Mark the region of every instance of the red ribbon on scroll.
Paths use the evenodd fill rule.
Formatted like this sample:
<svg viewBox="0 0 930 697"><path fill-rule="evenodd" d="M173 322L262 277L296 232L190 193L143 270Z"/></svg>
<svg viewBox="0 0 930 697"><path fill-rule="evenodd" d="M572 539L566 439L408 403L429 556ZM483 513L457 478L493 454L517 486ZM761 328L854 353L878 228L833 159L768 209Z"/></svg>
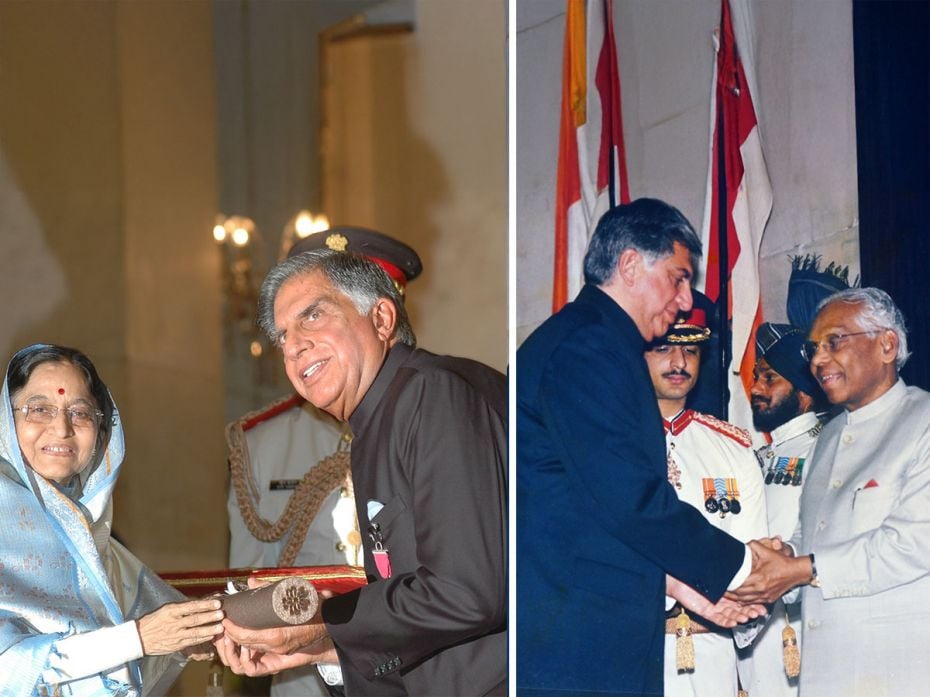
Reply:
<svg viewBox="0 0 930 697"><path fill-rule="evenodd" d="M238 568L207 571L181 572L165 572L159 574L162 579L189 597L202 597L210 594L225 592L228 580L246 585L248 577L254 577L262 581L273 582L292 576L300 576L310 581L318 591L326 590L338 595L351 591L367 584L364 568L341 565L325 566L266 568Z"/></svg>

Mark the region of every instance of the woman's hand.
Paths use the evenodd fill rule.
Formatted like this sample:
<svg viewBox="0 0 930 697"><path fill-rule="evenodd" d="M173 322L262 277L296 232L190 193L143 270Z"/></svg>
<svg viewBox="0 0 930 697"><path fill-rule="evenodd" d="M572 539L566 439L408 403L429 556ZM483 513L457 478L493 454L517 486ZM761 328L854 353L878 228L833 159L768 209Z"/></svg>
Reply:
<svg viewBox="0 0 930 697"><path fill-rule="evenodd" d="M221 603L216 597L192 601L167 604L155 611L142 617L136 621L144 655L165 655L212 640L223 632Z"/></svg>

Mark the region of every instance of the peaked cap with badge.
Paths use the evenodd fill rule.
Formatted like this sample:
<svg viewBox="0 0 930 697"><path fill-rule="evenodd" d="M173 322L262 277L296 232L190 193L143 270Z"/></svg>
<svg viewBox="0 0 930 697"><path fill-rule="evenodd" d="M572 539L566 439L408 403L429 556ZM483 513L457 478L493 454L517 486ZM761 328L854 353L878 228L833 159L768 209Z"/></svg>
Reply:
<svg viewBox="0 0 930 697"><path fill-rule="evenodd" d="M402 295L408 282L419 276L422 271L422 264L418 255L412 248L400 241L380 232L366 228L351 226L336 226L326 230L314 233L296 242L288 252L289 258L301 253L319 249L350 252L364 257L377 264L387 272Z"/></svg>
<svg viewBox="0 0 930 697"><path fill-rule="evenodd" d="M707 310L696 302L689 312L680 312L674 323L669 328L665 335L656 338L648 345L652 347L666 345L686 345L703 344L711 339L711 330L708 323ZM698 295L699 291L692 291L694 295Z"/></svg>

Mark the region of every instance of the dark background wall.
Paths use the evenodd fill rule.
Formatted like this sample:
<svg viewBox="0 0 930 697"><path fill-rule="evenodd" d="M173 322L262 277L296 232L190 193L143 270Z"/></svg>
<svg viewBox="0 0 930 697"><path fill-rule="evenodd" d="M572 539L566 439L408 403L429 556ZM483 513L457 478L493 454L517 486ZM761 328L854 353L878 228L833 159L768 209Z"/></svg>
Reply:
<svg viewBox="0 0 930 697"><path fill-rule="evenodd" d="M909 346L914 355L902 372L905 381L930 390L930 268L930 103L930 2L916 1L854 1L853 12L860 223L860 246L862 285L881 287L891 295L904 313L909 331Z"/></svg>

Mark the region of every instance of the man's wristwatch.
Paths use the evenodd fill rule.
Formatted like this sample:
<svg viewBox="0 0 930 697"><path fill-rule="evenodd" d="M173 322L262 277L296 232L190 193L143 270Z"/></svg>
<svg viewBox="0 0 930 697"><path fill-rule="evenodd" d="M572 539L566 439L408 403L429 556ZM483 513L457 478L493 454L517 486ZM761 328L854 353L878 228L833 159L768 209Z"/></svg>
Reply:
<svg viewBox="0 0 930 697"><path fill-rule="evenodd" d="M818 576L814 552L809 554L811 565L811 578L808 584L813 587L817 588L821 588L821 582Z"/></svg>

